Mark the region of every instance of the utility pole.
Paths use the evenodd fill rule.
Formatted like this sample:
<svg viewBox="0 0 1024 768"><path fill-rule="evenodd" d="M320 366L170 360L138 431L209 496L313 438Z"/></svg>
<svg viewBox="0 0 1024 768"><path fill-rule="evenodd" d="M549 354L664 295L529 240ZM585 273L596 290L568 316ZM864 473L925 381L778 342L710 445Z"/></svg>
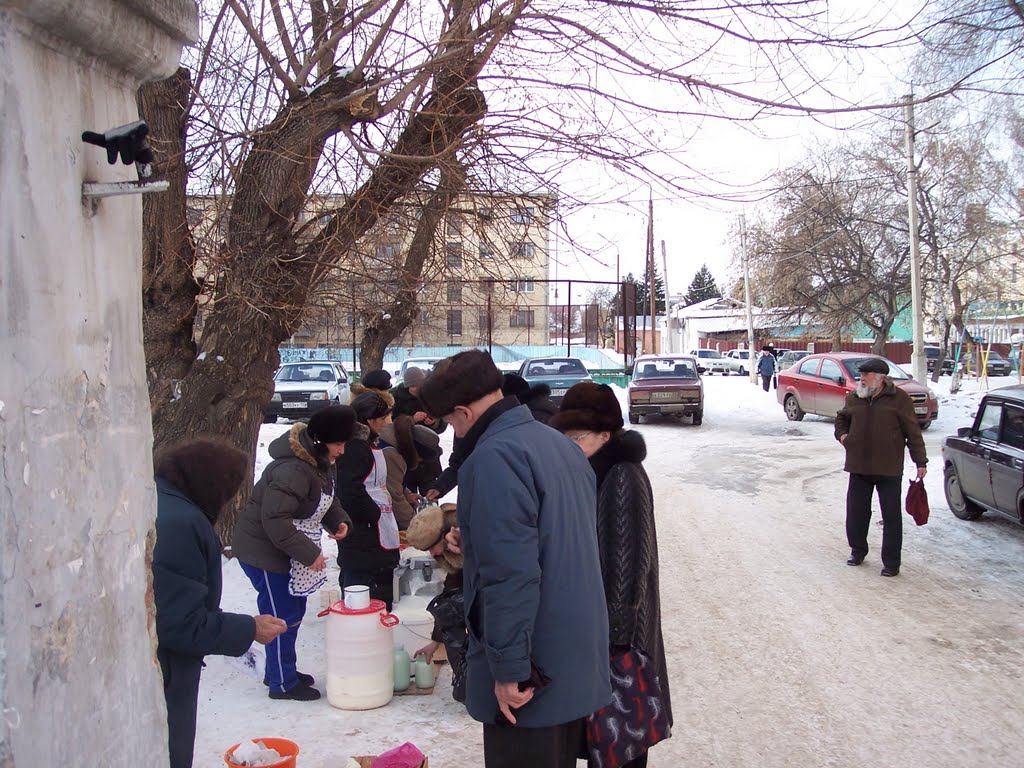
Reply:
<svg viewBox="0 0 1024 768"><path fill-rule="evenodd" d="M648 296L650 311L650 353L658 353L655 341L656 325L655 265L654 254L653 199L649 194L649 217L647 239L648 287Z"/></svg>
<svg viewBox="0 0 1024 768"><path fill-rule="evenodd" d="M912 93L907 96L904 108L906 153L908 174L908 229L910 252L913 346L911 365L914 379L921 383L927 383L927 362L924 350L922 293L918 233L918 214L916 197L917 193L918 171L915 161L915 138L913 97Z"/></svg>
<svg viewBox="0 0 1024 768"><path fill-rule="evenodd" d="M663 269L663 280L666 291L666 304L664 312L664 327L663 346L662 353L667 354L671 354L675 352L674 336L670 321L670 310L667 270L667 257L665 240L660 240Z"/></svg>
<svg viewBox="0 0 1024 768"><path fill-rule="evenodd" d="M749 261L747 247L747 237L745 221L745 214L740 213L741 256L743 267L746 313L748 340L748 367L751 384L757 384L756 360L754 346L754 332L752 308L752 295L749 276Z"/></svg>

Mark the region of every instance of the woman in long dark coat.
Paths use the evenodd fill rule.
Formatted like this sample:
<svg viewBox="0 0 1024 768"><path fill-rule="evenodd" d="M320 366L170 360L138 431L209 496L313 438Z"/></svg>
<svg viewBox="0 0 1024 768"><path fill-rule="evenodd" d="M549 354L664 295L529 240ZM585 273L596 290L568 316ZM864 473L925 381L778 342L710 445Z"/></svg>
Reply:
<svg viewBox="0 0 1024 768"><path fill-rule="evenodd" d="M624 431L621 405L610 386L583 381L569 389L550 425L574 440L586 454L597 477L597 525L601 567L610 625L610 651L638 648L651 658L661 682L663 705L667 708L670 722L672 717L666 659L662 637L657 542L651 483L641 463L646 456L646 444L637 431ZM648 763L645 753L627 764L628 768L642 768Z"/></svg>

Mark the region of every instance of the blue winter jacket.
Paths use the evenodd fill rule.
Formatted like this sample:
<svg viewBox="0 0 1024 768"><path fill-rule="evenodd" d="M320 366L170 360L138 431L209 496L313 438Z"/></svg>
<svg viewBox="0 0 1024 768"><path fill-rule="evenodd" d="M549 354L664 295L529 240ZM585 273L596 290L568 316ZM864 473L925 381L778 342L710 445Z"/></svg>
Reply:
<svg viewBox="0 0 1024 768"><path fill-rule="evenodd" d="M470 641L467 656L467 709L474 720L494 724L499 712L493 684L530 679L531 662L551 680L547 686L536 690L533 699L515 714L518 726L543 727L569 722L589 714L610 702L608 624L596 535L596 479L583 453L569 438L534 420L527 406L518 406L500 415L487 428L459 470L458 518L465 560L464 594Z"/></svg>
<svg viewBox="0 0 1024 768"><path fill-rule="evenodd" d="M757 368L757 374L761 376L773 376L776 370L776 362L774 356L769 354L770 355L762 355L758 357Z"/></svg>

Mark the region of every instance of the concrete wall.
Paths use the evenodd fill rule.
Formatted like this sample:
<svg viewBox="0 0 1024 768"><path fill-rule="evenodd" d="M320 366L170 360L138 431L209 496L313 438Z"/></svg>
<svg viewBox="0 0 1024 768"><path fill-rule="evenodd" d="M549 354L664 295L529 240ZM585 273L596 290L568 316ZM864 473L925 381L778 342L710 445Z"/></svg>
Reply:
<svg viewBox="0 0 1024 768"><path fill-rule="evenodd" d="M183 42L196 38L196 8L186 0L49 0L0 0L0 360L0 687L0 766L158 766L167 764L165 715L147 599L147 547L155 512L151 459L152 442L141 333L141 202L138 196L103 199L95 207L82 201L82 182L133 179L134 168L107 165L104 150L82 144L80 133L87 129L100 131L138 118L134 95L140 80L164 77L174 72Z"/></svg>

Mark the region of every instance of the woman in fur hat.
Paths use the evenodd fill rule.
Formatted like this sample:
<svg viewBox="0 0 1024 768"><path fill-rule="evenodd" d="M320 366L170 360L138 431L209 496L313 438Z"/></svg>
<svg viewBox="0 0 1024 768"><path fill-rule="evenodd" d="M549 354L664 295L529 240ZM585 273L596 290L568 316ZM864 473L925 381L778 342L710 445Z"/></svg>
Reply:
<svg viewBox="0 0 1024 768"><path fill-rule="evenodd" d="M156 539L152 559L153 585L158 659L163 676L168 725L170 768L192 768L199 687L204 655L212 654L239 656L247 652L254 640L265 645L287 629L285 622L270 615L252 616L222 612L220 605L222 586L221 545L214 528L221 511L245 480L251 461L249 454L213 438L195 438L160 452L155 461L157 496Z"/></svg>
<svg viewBox="0 0 1024 768"><path fill-rule="evenodd" d="M663 703L672 719L669 686L661 623L657 543L652 491L649 479L641 463L646 456L646 444L638 431L625 431L621 404L609 385L581 381L568 390L550 424L576 442L588 458L597 478L597 524L601 566L610 625L609 642L613 651L639 648L652 659L662 687ZM630 768L641 768L648 763L645 753L626 765Z"/></svg>
<svg viewBox="0 0 1024 768"><path fill-rule="evenodd" d="M395 513L394 499L389 489L389 475L388 460L378 441L378 433L391 419L391 405L377 392L366 391L352 400L352 408L357 417L356 431L346 447L346 452L339 464L339 479L342 503L353 519L352 534L339 545L338 563L341 569L341 586L368 585L371 599L382 600L390 611L393 601L393 572L399 561L399 530ZM409 505L400 490L397 495L405 505ZM410 506L408 518L412 517Z"/></svg>
<svg viewBox="0 0 1024 768"><path fill-rule="evenodd" d="M285 620L289 629L268 646L265 678L270 698L309 701L321 698L312 677L297 671L295 649L298 630L305 613L307 596L317 591L326 581L326 562L321 549L321 534L324 529L332 539L343 540L352 525L338 498L335 462L344 454L356 424L354 412L349 406L330 406L314 413L307 425L299 422L269 445L271 461L256 484L235 529L231 548L257 592L259 610Z"/></svg>

